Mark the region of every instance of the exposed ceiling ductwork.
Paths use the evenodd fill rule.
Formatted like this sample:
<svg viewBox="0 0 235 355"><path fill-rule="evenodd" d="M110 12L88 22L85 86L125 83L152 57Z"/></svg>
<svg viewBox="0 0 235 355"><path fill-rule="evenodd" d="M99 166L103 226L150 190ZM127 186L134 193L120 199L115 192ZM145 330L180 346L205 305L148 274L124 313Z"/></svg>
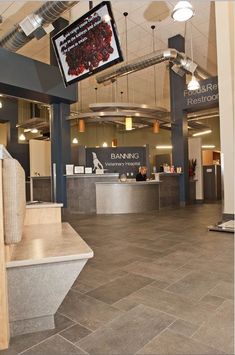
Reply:
<svg viewBox="0 0 235 355"><path fill-rule="evenodd" d="M29 16L35 20L35 21L40 22L40 27L46 26L50 24L56 20L63 12L69 9L77 3L77 1L48 1L41 6L41 7ZM34 34L27 36L19 24L17 24L14 29L7 33L4 37L0 38L0 47L7 49L13 52L15 52L25 45L27 43L34 38Z"/></svg>
<svg viewBox="0 0 235 355"><path fill-rule="evenodd" d="M185 53L181 53L174 49L168 49L166 50L159 50L139 58L128 63L114 68L108 71L103 74L97 75L96 79L99 84L108 84L116 81L118 77L124 76L151 66L157 64L167 61L173 63L172 69L178 74L182 76L186 73L194 73L196 77L200 79L206 79L211 75L191 60Z"/></svg>

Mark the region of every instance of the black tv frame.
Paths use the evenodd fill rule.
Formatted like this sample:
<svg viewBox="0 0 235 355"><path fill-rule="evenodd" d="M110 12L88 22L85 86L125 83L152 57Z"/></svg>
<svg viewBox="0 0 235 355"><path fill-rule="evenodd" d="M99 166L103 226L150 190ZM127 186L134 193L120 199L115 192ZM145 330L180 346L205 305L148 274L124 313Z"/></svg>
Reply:
<svg viewBox="0 0 235 355"><path fill-rule="evenodd" d="M104 1L93 8L74 22L63 29L51 38L52 42L58 63L64 83L66 87L74 83L82 80L90 76L106 69L124 60L117 31L117 29L113 14L110 3L109 1ZM58 51L57 45L55 41L61 36L65 33L67 33L71 31L81 23L88 17L96 12L104 6L107 6L108 13L110 17L110 23L112 28L112 32L114 36L116 47L117 47L118 57L115 59L106 63L102 64L98 67L83 74L81 74L69 81L67 81L62 63L61 62L61 57Z"/></svg>

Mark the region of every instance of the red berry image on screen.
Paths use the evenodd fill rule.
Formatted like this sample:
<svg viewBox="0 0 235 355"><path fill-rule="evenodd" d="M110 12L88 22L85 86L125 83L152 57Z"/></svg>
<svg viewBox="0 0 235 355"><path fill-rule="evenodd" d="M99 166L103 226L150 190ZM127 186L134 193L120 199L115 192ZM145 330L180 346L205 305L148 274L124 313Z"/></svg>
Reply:
<svg viewBox="0 0 235 355"><path fill-rule="evenodd" d="M61 50L66 56L66 61L69 67L68 74L74 76L78 76L86 70L92 71L99 66L101 62L107 62L111 55L114 51L114 49L111 45L112 35L112 31L111 26L107 23L103 21L98 24L95 22L102 20L96 13L92 20L88 24L83 27L83 31L93 24L94 28L88 30L85 34L86 38L82 44L78 45L77 43L77 39L74 39L74 35L68 35L65 40L60 42ZM78 38L81 40L81 36Z"/></svg>

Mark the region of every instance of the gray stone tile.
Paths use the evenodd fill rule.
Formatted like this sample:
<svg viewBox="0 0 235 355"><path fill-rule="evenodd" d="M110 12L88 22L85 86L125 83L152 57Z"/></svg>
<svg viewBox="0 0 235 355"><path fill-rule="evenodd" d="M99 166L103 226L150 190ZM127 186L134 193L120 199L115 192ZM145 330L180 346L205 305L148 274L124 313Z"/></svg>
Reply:
<svg viewBox="0 0 235 355"><path fill-rule="evenodd" d="M120 300L112 304L112 306L123 311L128 311L137 306L138 304L139 306L139 302L136 302L130 298L126 297L128 298L123 298Z"/></svg>
<svg viewBox="0 0 235 355"><path fill-rule="evenodd" d="M182 335L188 337L192 336L198 328L199 326L183 320L181 319L177 319L174 323L170 325L169 330L170 330L174 332Z"/></svg>
<svg viewBox="0 0 235 355"><path fill-rule="evenodd" d="M180 270L174 270L170 269L158 264L150 262L135 262L123 268L123 270L124 270L128 272L152 278L154 280L162 281L167 282L170 284L179 280L186 274L190 272L189 270L185 271L184 269Z"/></svg>
<svg viewBox="0 0 235 355"><path fill-rule="evenodd" d="M151 285L148 285L127 297L128 300L154 308L172 315L176 317L190 322L194 324L202 324L202 322L206 321L210 315L214 312L217 307L207 304L198 304L194 302L189 299L173 293L158 288Z"/></svg>
<svg viewBox="0 0 235 355"><path fill-rule="evenodd" d="M206 303L216 306L220 306L225 300L225 299L220 297L214 296L210 294L207 294L207 295L203 297L200 301L200 303Z"/></svg>
<svg viewBox="0 0 235 355"><path fill-rule="evenodd" d="M102 286L88 293L88 295L107 303L111 304L129 295L135 291L153 282L152 279L137 275L128 274L125 276L117 279L113 281L109 282Z"/></svg>
<svg viewBox="0 0 235 355"><path fill-rule="evenodd" d="M210 294L216 296L225 298L230 299L234 299L234 287L233 283L232 283L221 281L214 289L210 291Z"/></svg>
<svg viewBox="0 0 235 355"><path fill-rule="evenodd" d="M203 344L199 343L199 342L179 334L174 333L169 330L163 331L163 333L156 337L149 343L139 351L136 353L139 355L143 354L148 355L197 355L201 354L205 355L208 354L213 355L217 354L222 355L221 351Z"/></svg>
<svg viewBox="0 0 235 355"><path fill-rule="evenodd" d="M213 288L214 288L218 281L216 274L208 272L192 272L179 281L168 287L167 290L174 293L183 295L184 297L188 297L191 299L195 300L199 300L205 295Z"/></svg>
<svg viewBox="0 0 235 355"><path fill-rule="evenodd" d="M120 315L122 312L114 308L113 307L93 298L86 295L82 295L76 292L71 290L66 297L59 309L59 312L72 319L87 328L93 330L95 330L107 322Z"/></svg>
<svg viewBox="0 0 235 355"><path fill-rule="evenodd" d="M225 301L217 310L214 315L213 315L203 324L193 336L193 338L208 345L213 346L219 349L227 354L234 354L234 306L232 301Z"/></svg>
<svg viewBox="0 0 235 355"><path fill-rule="evenodd" d="M81 273L75 282L72 288L81 292L84 293L88 292L104 284L117 278L125 275L126 273L123 271L119 270L112 272L111 273L106 270L105 272L88 265Z"/></svg>
<svg viewBox="0 0 235 355"><path fill-rule="evenodd" d="M79 346L90 354L100 354L104 355L121 354L133 354L173 322L174 318L150 308L142 305L140 305L129 311L119 318L111 322L104 327L98 330L78 343Z"/></svg>
<svg viewBox="0 0 235 355"><path fill-rule="evenodd" d="M35 346L23 353L26 355L57 355L83 355L86 353L74 345L72 344L62 337L58 335L56 335L52 337Z"/></svg>
<svg viewBox="0 0 235 355"><path fill-rule="evenodd" d="M68 340L73 343L75 343L77 342L91 333L91 331L84 327L78 324L76 324L61 332L59 334Z"/></svg>
<svg viewBox="0 0 235 355"><path fill-rule="evenodd" d="M19 353L25 350L46 339L66 328L69 327L75 323L63 315L57 314L55 316L55 329L50 330L46 331L42 331L34 333L21 335L14 337L10 339L10 344L9 349L0 352L1 355L14 355Z"/></svg>

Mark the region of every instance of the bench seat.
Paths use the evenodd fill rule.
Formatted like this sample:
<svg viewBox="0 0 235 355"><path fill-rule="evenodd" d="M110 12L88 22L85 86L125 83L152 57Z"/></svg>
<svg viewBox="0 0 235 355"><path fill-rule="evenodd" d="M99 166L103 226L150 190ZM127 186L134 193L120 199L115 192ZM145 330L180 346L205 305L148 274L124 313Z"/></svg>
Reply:
<svg viewBox="0 0 235 355"><path fill-rule="evenodd" d="M48 329L54 328L54 315L71 287L86 263L88 259L93 257L93 252L72 227L67 223L31 225L24 226L22 239L20 243L12 246L11 253L6 263L7 271L8 291L9 313L11 336Z"/></svg>

